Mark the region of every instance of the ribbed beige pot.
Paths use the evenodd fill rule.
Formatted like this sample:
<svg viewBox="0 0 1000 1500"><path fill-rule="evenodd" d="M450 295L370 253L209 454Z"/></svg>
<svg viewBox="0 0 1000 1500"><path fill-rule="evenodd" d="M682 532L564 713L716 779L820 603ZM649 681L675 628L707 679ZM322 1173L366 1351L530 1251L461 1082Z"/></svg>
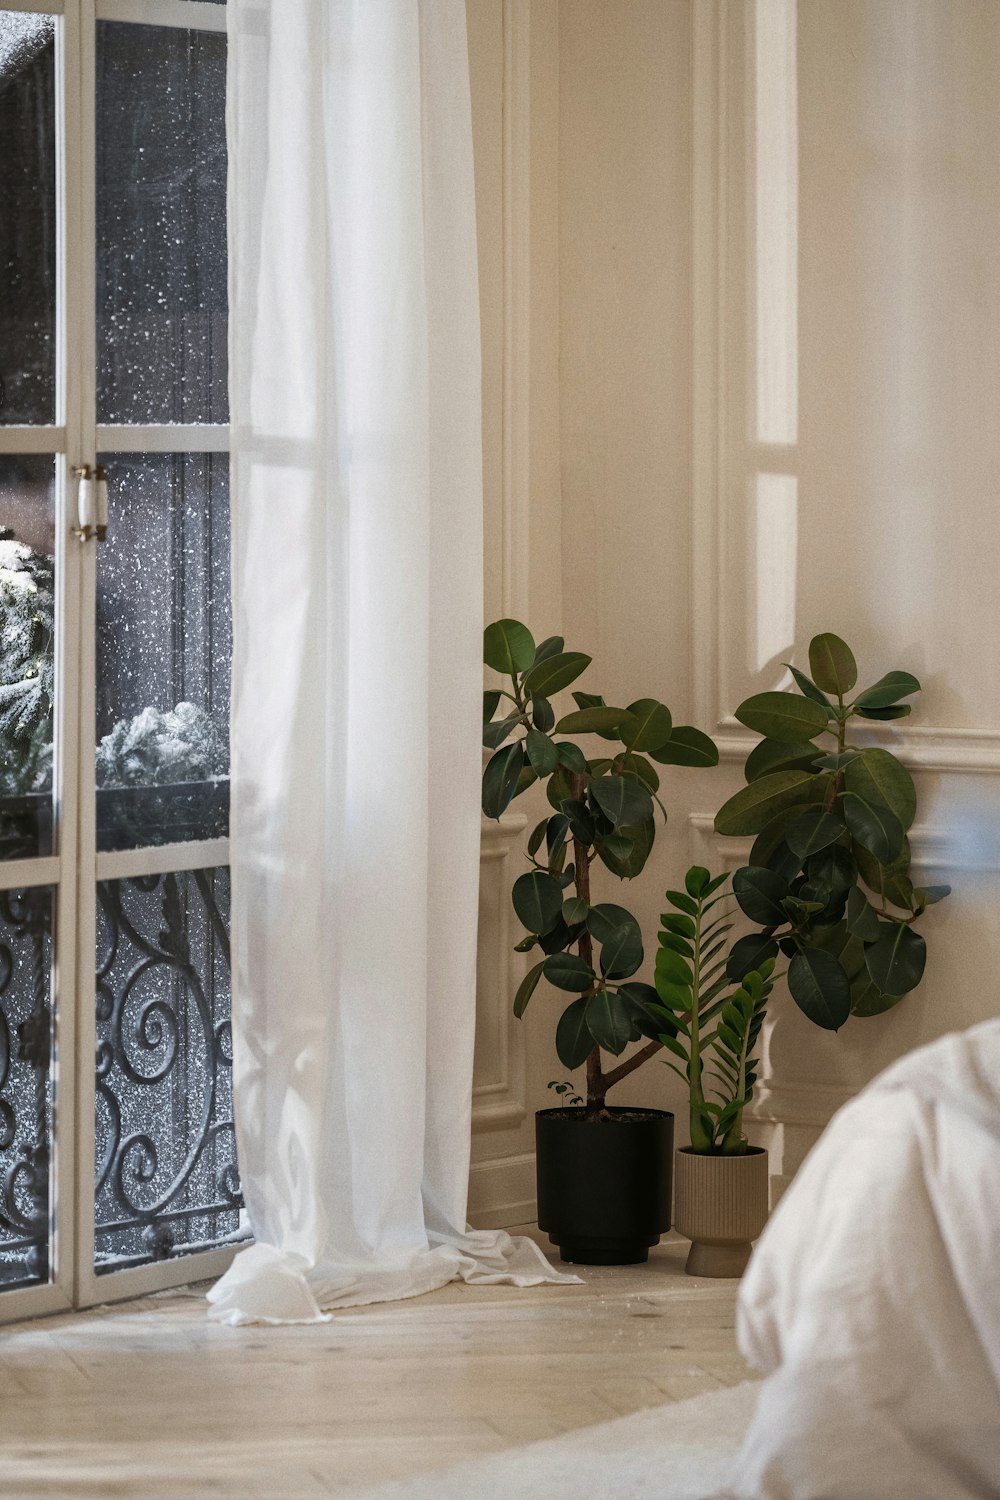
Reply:
<svg viewBox="0 0 1000 1500"><path fill-rule="evenodd" d="M750 1148L745 1156L715 1156L694 1154L688 1146L675 1153L675 1193L674 1228L692 1241L686 1265L687 1274L720 1278L741 1276L750 1258L752 1243L761 1233L768 1217L768 1155L762 1148Z"/></svg>

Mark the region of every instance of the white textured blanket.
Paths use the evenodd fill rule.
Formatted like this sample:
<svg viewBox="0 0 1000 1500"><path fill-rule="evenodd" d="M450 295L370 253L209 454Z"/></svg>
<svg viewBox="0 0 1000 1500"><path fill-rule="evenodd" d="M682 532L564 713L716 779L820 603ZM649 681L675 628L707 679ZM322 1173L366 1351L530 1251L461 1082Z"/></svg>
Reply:
<svg viewBox="0 0 1000 1500"><path fill-rule="evenodd" d="M890 1069L839 1113L801 1169L759 1243L740 1292L738 1331L744 1357L768 1373L737 1469L739 1500L980 1500L1000 1496L1000 1022L990 1022L918 1050Z"/></svg>

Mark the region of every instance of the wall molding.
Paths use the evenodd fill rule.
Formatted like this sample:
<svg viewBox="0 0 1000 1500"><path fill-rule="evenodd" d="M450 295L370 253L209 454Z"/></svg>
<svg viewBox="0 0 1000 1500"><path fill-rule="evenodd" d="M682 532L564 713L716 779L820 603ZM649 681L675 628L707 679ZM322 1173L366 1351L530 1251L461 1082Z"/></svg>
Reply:
<svg viewBox="0 0 1000 1500"><path fill-rule="evenodd" d="M523 958L514 952L506 865L515 844L519 844L528 821L525 814L507 813L499 821L481 820L481 890L486 889L489 867L498 865L495 902L488 911L480 910L477 998L477 1033L491 1034L496 1041L490 1059L492 1074L473 1083L472 1129L474 1133L515 1128L526 1118L526 1054L523 1028L513 1025L512 998L522 974Z"/></svg>
<svg viewBox="0 0 1000 1500"><path fill-rule="evenodd" d="M473 1229L495 1229L533 1223L536 1215L535 1153L529 1152L475 1163L470 1172L468 1220Z"/></svg>
<svg viewBox="0 0 1000 1500"><path fill-rule="evenodd" d="M503 0L502 188L503 192L503 274L501 598L505 615L523 620L528 611L528 562L530 537L531 451L531 336L531 27L530 0Z"/></svg>
<svg viewBox="0 0 1000 1500"><path fill-rule="evenodd" d="M753 25L752 9L724 0L699 0L693 11L692 74L692 148L693 420L691 538L691 589L696 605L692 617L691 664L695 721L714 733L724 762L742 759L757 742L731 714L735 704L727 701L729 638L724 603L731 595L723 541L744 518L733 513L736 490L728 452L731 416L746 396L745 381L729 351L733 318L742 315L730 292L737 276L730 264L733 243L741 239L730 210L737 173L747 173L746 131L748 110L739 103L744 87L742 68L748 50L743 29ZM871 743L885 744L911 770L969 775L1000 775L1000 728L956 728L942 724L880 730L871 726ZM770 471L788 468L787 451L761 445ZM745 270L739 270L739 284L745 284Z"/></svg>

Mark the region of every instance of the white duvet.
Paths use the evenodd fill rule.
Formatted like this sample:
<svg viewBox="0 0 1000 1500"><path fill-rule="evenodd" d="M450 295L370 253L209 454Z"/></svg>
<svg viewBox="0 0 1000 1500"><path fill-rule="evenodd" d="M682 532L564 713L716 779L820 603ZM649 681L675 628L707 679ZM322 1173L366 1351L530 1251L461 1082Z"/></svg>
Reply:
<svg viewBox="0 0 1000 1500"><path fill-rule="evenodd" d="M922 1048L887 1071L839 1113L807 1160L763 1233L741 1288L737 1326L741 1348L748 1361L769 1373L738 1463L733 1493L742 1500L969 1500L1000 1496L1000 1026L997 1020Z"/></svg>

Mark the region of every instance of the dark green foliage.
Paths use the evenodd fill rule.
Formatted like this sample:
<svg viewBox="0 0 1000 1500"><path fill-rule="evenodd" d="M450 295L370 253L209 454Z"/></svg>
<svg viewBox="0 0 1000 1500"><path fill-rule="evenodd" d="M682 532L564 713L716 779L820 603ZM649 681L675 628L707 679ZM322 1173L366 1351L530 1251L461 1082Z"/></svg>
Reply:
<svg viewBox="0 0 1000 1500"><path fill-rule="evenodd" d="M686 875L684 892L668 891L665 895L675 911L662 914L655 973L657 998L649 1004L650 1013L661 1020L660 1041L679 1062L666 1062L683 1080L689 1093L691 1149L700 1154L742 1155L748 1149L742 1126L743 1110L751 1100L759 1062L754 1055L773 982L774 954L757 954L756 968L748 968L734 991L726 973L730 909L720 905L726 898L717 893L729 878L725 874L714 877L704 867L694 866ZM731 951L752 940L740 939Z"/></svg>
<svg viewBox="0 0 1000 1500"><path fill-rule="evenodd" d="M653 764L707 767L718 763L718 752L710 738L690 726L675 726L668 708L654 698L639 699L622 708L608 705L600 695L574 690L575 710L558 717L549 699L576 681L590 664L589 656L564 650L564 640L554 636L538 646L522 623L505 619L489 626L484 634L484 662L503 676L502 686L485 691L483 744L491 754L483 774L482 808L487 817L499 818L514 799L537 781L544 784L551 813L534 826L526 847L531 869L517 878L512 889L513 908L528 934L516 944L517 951L541 953L520 984L514 1003L515 1015L522 1016L543 976L553 986L576 996L563 1012L556 1029L556 1051L566 1068L576 1068L605 1050L616 1056L639 1038L657 1040L664 1026L655 989L637 978L645 957L639 923L623 906L590 900L590 865L596 860L623 881L641 874L655 841L660 776ZM588 754L575 738L593 736L608 743L608 754ZM603 1103L603 1091L596 1097L588 1090L588 1106Z"/></svg>
<svg viewBox="0 0 1000 1500"><path fill-rule="evenodd" d="M719 834L755 837L749 865L735 873L732 888L742 911L763 930L734 944L727 970L736 982L779 947L791 957L787 980L794 1000L811 1020L827 1029L838 1029L850 1015L871 1016L887 1010L921 981L925 960L925 942L913 929L925 908L948 893L948 887L915 888L910 877L909 830L916 815L917 799L913 779L897 758L884 748L847 741L850 722L904 717L911 707L898 701L919 691L919 680L904 671L892 671L847 701L857 682L857 663L848 645L828 632L813 639L809 652L811 677L790 666L798 693L761 693L741 704L736 717L765 736L746 758L746 786L721 808L714 823Z"/></svg>

